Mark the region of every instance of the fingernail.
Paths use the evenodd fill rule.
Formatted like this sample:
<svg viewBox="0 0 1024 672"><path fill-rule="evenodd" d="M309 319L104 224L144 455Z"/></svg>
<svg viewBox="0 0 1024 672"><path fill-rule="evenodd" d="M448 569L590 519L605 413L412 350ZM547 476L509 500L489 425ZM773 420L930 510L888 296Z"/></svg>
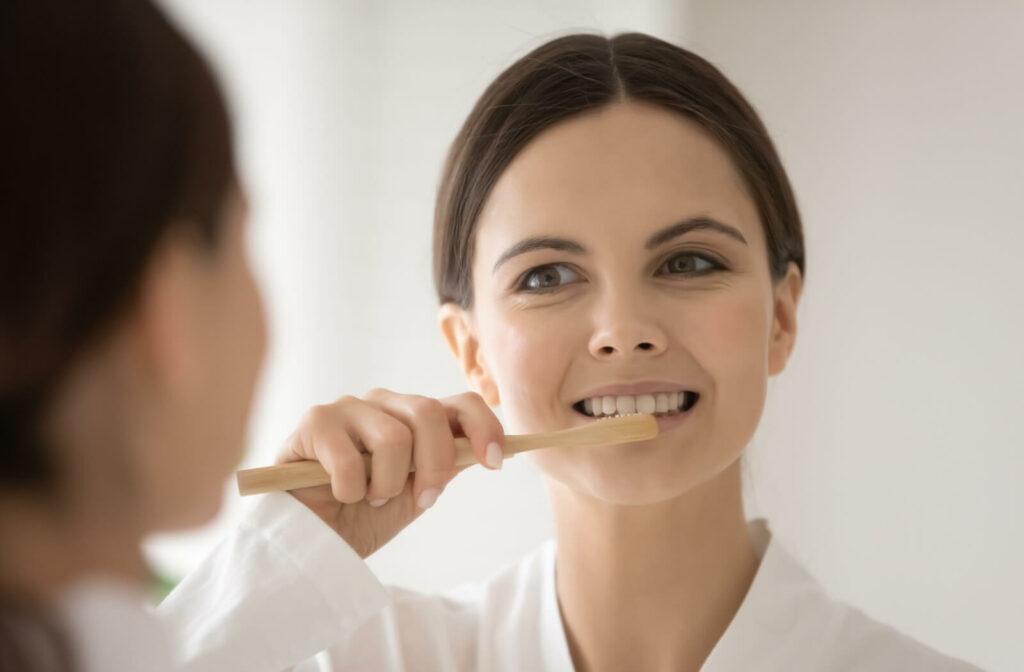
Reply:
<svg viewBox="0 0 1024 672"><path fill-rule="evenodd" d="M496 442L492 442L487 445L485 456L485 461L487 466L493 469L501 469L503 462L503 452L500 445Z"/></svg>
<svg viewBox="0 0 1024 672"><path fill-rule="evenodd" d="M368 500L368 502L371 507L378 508L385 504L390 500L387 498Z"/></svg>
<svg viewBox="0 0 1024 672"><path fill-rule="evenodd" d="M436 501L441 493L441 489L429 489L423 491L420 495L417 502L419 508L424 509L430 508Z"/></svg>

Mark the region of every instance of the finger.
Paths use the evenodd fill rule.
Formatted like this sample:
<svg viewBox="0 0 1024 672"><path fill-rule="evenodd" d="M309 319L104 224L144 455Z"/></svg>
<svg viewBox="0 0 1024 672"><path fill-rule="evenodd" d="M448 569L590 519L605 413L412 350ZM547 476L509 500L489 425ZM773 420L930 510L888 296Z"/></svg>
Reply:
<svg viewBox="0 0 1024 672"><path fill-rule="evenodd" d="M492 469L501 469L504 457L504 432L501 424L496 415L479 394L468 392L440 400L446 410L453 431L459 432L468 438L478 462Z"/></svg>
<svg viewBox="0 0 1024 672"><path fill-rule="evenodd" d="M412 395L403 395L384 390L376 390L366 397L381 405L382 409L400 419L413 432L412 459L415 469L413 480L413 492L417 505L422 509L432 506L446 485L455 474L455 451L454 438L449 425L447 413L440 401L427 397Z"/></svg>
<svg viewBox="0 0 1024 672"><path fill-rule="evenodd" d="M365 498L367 491L367 469L361 452L351 434L351 427L359 417L378 412L372 406L352 396L342 396L337 402L312 407L303 417L298 428L289 439L282 458L286 461L294 459L315 460L321 464L331 477L331 494L337 500L345 504L352 504Z"/></svg>
<svg viewBox="0 0 1024 672"><path fill-rule="evenodd" d="M297 458L318 460L330 476L332 495L339 501L345 503L359 502L365 496L367 475L361 453L349 434L346 417L365 411L363 402L350 397L345 397L332 404L315 406L308 411L291 440L289 449Z"/></svg>
<svg viewBox="0 0 1024 672"><path fill-rule="evenodd" d="M414 439L412 431L403 421L367 402L365 410L348 418L348 427L350 432L371 456L371 470L365 498L376 507L384 504L387 500L400 494L409 479Z"/></svg>
<svg viewBox="0 0 1024 672"><path fill-rule="evenodd" d="M317 459L331 477L331 491L335 499L346 504L352 504L365 499L367 487L367 474L361 452L345 433L341 432L327 436L322 435L315 438Z"/></svg>
<svg viewBox="0 0 1024 672"><path fill-rule="evenodd" d="M330 427L341 426L337 407L362 402L352 397L343 397L332 404L316 405L307 410L301 419L297 428L286 441L282 450L275 461L281 463L302 460L316 460L313 442L308 438L317 432L330 431Z"/></svg>

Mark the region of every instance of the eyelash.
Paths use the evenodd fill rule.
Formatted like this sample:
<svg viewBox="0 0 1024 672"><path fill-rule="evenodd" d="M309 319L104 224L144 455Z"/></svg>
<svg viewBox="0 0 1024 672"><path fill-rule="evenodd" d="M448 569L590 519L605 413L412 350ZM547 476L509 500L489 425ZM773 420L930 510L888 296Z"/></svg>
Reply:
<svg viewBox="0 0 1024 672"><path fill-rule="evenodd" d="M658 265L658 275L674 275L688 277L695 277L707 275L721 271L728 270L725 264L706 254L689 251L673 254ZM514 289L518 292L534 294L542 294L551 293L560 289L571 283L566 283L544 288L537 288L531 289L527 287L527 283L534 274L544 269L555 268L567 269L576 274L581 274L566 263L551 263L534 267L521 274L516 281ZM692 257L710 264L711 267L688 273L674 273L670 272L660 273L660 271L673 261L681 257Z"/></svg>
<svg viewBox="0 0 1024 672"><path fill-rule="evenodd" d="M711 266L707 268L688 273L667 273L664 275L681 275L691 277L701 276L710 274L721 271L728 270L725 264L714 257L704 253L700 253L693 251L685 251L672 254L667 258L657 267L659 272L665 267L673 261L681 257L692 257L705 262Z"/></svg>
<svg viewBox="0 0 1024 672"><path fill-rule="evenodd" d="M535 294L542 294L551 293L567 286L562 284L551 287L532 289L527 287L527 283L533 275L545 269L554 268L567 269L579 276L580 273L567 264L559 263L553 263L549 264L545 264L531 268L520 275L515 284L515 291L519 292Z"/></svg>

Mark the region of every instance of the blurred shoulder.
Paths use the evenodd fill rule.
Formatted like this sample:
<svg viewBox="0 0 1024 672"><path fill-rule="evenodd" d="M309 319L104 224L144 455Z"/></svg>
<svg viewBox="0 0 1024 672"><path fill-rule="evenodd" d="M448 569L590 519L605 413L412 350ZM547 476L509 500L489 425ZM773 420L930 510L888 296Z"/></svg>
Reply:
<svg viewBox="0 0 1024 672"><path fill-rule="evenodd" d="M834 615L831 632L825 632L823 659L831 661L829 668L844 672L858 670L899 670L905 672L979 672L979 668L965 661L948 656L888 625L874 619L855 607L839 602L833 602Z"/></svg>

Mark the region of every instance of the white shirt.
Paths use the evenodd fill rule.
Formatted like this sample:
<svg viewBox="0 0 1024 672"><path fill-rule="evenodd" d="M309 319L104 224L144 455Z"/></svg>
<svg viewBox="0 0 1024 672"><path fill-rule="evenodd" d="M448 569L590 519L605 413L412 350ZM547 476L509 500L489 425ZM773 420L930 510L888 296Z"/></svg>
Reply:
<svg viewBox="0 0 1024 672"><path fill-rule="evenodd" d="M354 552L315 515L287 494L269 495L226 542L175 590L160 610L181 627L187 658L202 669L253 670L408 670L569 671L572 666L555 592L555 544L551 541L513 567L481 585L464 587L443 595L424 595L401 589L384 589ZM773 543L764 521L754 521L749 529L762 562L737 614L703 666L701 672L831 670L959 671L977 669L946 657L869 618L856 609L831 599L817 582L777 543Z"/></svg>
<svg viewBox="0 0 1024 672"><path fill-rule="evenodd" d="M361 559L318 517L287 494L268 494L242 523L160 606L157 614L178 637L185 668L192 671L244 672L335 672L358 670L572 671L572 664L559 613L555 589L555 546L552 540L514 566L482 584L464 587L440 596L382 587ZM763 521L753 521L749 528L762 562L741 607L701 669L705 672L898 670L902 672L963 672L979 668L944 656L828 596L820 585L771 537Z"/></svg>

